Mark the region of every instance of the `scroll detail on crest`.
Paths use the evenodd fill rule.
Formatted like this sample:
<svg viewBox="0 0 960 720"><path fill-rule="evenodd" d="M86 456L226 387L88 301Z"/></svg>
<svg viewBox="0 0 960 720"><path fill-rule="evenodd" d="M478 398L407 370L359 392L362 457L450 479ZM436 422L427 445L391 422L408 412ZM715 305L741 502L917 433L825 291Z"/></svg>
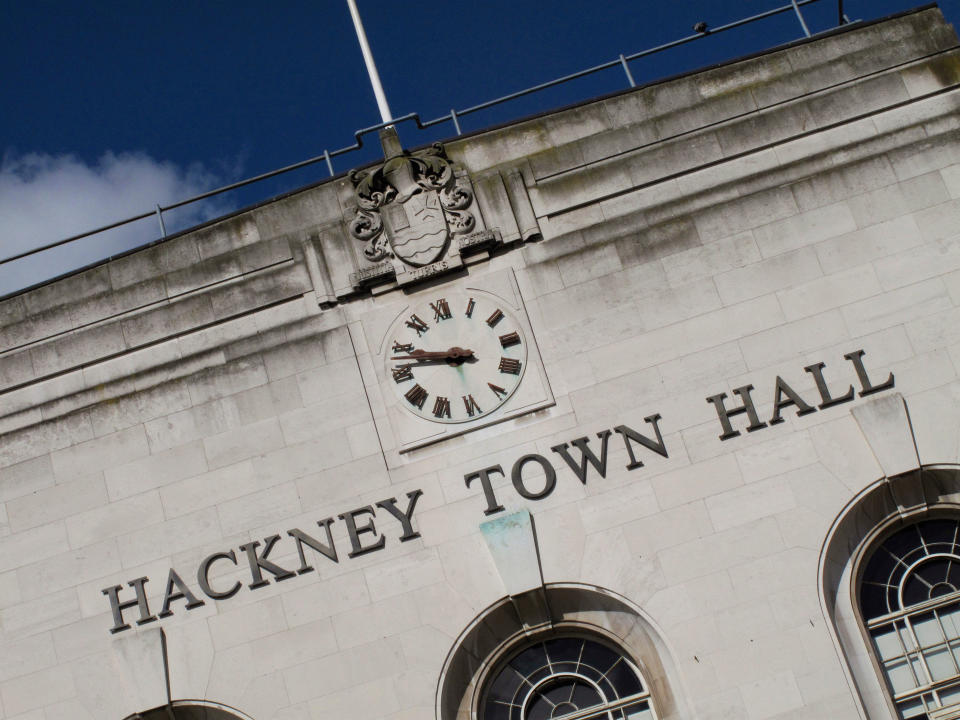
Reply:
<svg viewBox="0 0 960 720"><path fill-rule="evenodd" d="M431 149L417 155L405 153L389 158L376 169L351 172L350 179L353 184L358 206L349 226L351 235L366 243L362 253L371 263L394 257L413 267L423 267L444 256L452 236L469 234L476 226L476 218L468 209L473 201L473 193L468 183L458 179L440 144L436 142Z"/></svg>

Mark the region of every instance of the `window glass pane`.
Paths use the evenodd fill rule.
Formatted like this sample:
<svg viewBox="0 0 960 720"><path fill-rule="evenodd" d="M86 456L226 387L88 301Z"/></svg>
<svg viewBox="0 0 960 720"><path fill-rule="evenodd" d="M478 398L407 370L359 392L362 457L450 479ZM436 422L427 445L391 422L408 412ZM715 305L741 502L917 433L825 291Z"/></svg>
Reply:
<svg viewBox="0 0 960 720"><path fill-rule="evenodd" d="M616 664L608 671L607 678L613 686L617 698L625 698L643 691L643 687L638 678L627 662L621 662Z"/></svg>
<svg viewBox="0 0 960 720"><path fill-rule="evenodd" d="M603 675L620 659L618 655L606 647L597 643L590 642L586 644L583 650L581 672L589 676L594 679L598 679ZM588 672L584 672L587 667L593 671Z"/></svg>
<svg viewBox="0 0 960 720"><path fill-rule="evenodd" d="M948 639L953 639L960 638L960 607L957 607L956 604L952 604L939 611L942 625L947 635Z"/></svg>
<svg viewBox="0 0 960 720"><path fill-rule="evenodd" d="M517 655L510 663L522 676L529 676L539 669L547 666L547 660L545 650L542 644L538 644L525 650Z"/></svg>
<svg viewBox="0 0 960 720"><path fill-rule="evenodd" d="M945 706L960 703L960 686L954 685L954 686L944 689L939 692L941 704Z"/></svg>
<svg viewBox="0 0 960 720"><path fill-rule="evenodd" d="M922 701L918 698L903 702L898 705L902 718L908 718L926 717L925 710Z"/></svg>
<svg viewBox="0 0 960 720"><path fill-rule="evenodd" d="M525 684L521 676L511 668L508 667L499 673L492 683L488 687L486 694L488 702L495 701L510 702L513 698L519 685Z"/></svg>
<svg viewBox="0 0 960 720"><path fill-rule="evenodd" d="M901 660L886 664L885 671L895 694L907 691L916 687L916 683L910 668L905 661Z"/></svg>
<svg viewBox="0 0 960 720"><path fill-rule="evenodd" d="M876 647L881 659L885 661L903 655L903 650L892 625L884 627L873 630Z"/></svg>
<svg viewBox="0 0 960 720"><path fill-rule="evenodd" d="M924 654L933 680L936 681L947 679L955 675L957 671L953 661L952 653L945 647L942 646L935 649L927 650Z"/></svg>
<svg viewBox="0 0 960 720"><path fill-rule="evenodd" d="M939 624L932 613L925 613L910 620L918 641L923 648L943 642L944 640Z"/></svg>
<svg viewBox="0 0 960 720"><path fill-rule="evenodd" d="M564 637L549 640L544 643L546 657L552 665L561 660L576 660L580 657L581 649L584 644L584 640L577 638Z"/></svg>
<svg viewBox="0 0 960 720"><path fill-rule="evenodd" d="M627 720L653 720L654 717L652 711L646 703L643 703L630 706L624 710Z"/></svg>
<svg viewBox="0 0 960 720"><path fill-rule="evenodd" d="M954 520L941 520L935 519L924 521L920 526L920 532L926 544L931 551L935 553L950 553L954 551L953 543L957 532L957 522Z"/></svg>

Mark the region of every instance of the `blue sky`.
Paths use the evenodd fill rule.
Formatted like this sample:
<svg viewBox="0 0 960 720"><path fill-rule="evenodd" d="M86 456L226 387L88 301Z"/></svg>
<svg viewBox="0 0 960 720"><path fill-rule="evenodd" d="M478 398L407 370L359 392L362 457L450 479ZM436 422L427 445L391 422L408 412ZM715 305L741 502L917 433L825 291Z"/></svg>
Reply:
<svg viewBox="0 0 960 720"><path fill-rule="evenodd" d="M0 4L0 185L0 257L246 177L351 144L354 130L380 121L344 0L292 0L278 3L153 0L84 3L38 0ZM701 20L714 27L785 4L787 0L750 0L732 4L710 0L607 2L494 0L472 3L357 0L394 116L412 112L430 118L684 36ZM792 12L631 63L634 78L641 83L751 53L799 38L802 30ZM158 227L152 219L127 232L78 242L41 260L0 265L0 295L154 237ZM626 87L623 73L616 69L461 120L467 132ZM319 166L168 217L168 230L199 221L327 176ZM844 0L851 19L872 19L913 7L911 0ZM802 9L812 32L835 25L837 2L822 0ZM409 147L455 134L452 126L422 134L402 124L401 139ZM376 157L373 141L368 151L334 161L337 173ZM951 22L960 22L960 0L947 0L940 5Z"/></svg>

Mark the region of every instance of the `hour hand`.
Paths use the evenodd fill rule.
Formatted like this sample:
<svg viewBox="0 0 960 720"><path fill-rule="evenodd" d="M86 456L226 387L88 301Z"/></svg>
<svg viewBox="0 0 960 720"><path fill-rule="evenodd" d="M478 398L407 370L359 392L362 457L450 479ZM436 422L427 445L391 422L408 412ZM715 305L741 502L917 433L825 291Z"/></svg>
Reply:
<svg viewBox="0 0 960 720"><path fill-rule="evenodd" d="M410 351L408 355L392 356L392 360L415 360L454 359L452 360L471 357L474 352L470 349L466 349L458 347L452 347L444 351L430 351L418 349Z"/></svg>

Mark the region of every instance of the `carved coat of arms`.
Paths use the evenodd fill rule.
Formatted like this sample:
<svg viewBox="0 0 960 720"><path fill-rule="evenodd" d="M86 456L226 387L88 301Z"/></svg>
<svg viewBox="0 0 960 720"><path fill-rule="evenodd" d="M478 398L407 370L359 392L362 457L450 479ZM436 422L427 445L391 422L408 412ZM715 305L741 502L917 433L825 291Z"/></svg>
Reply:
<svg viewBox="0 0 960 720"><path fill-rule="evenodd" d="M366 243L363 254L372 263L395 257L411 267L423 267L443 257L453 236L469 234L477 225L473 213L468 209L473 201L473 195L468 183L459 181L440 144L435 144L431 149L416 155L404 153L387 159L379 168L351 173L350 179L353 184L358 208L349 225L351 234Z"/></svg>

